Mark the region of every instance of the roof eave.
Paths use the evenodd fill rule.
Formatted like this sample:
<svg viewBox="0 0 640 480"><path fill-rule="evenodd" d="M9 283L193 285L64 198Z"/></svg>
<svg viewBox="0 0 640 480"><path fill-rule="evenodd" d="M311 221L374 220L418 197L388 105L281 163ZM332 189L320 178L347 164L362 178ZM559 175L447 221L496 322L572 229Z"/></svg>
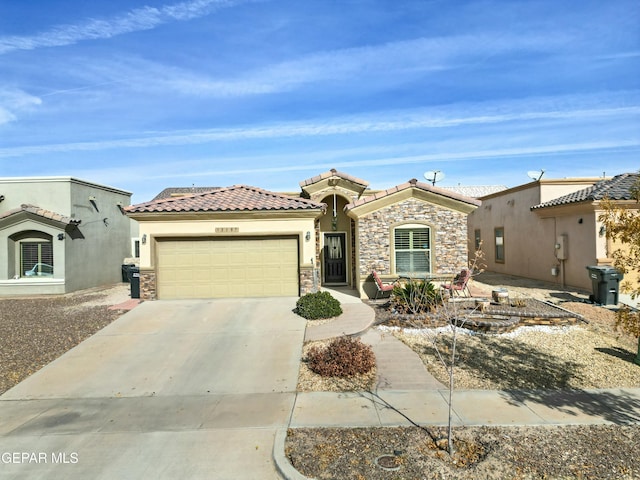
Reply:
<svg viewBox="0 0 640 480"><path fill-rule="evenodd" d="M126 212L127 216L136 221L171 221L194 220L208 220L223 219L228 220L232 219L253 218L318 218L326 211L326 207L321 208L295 209L234 210L200 211L157 212Z"/></svg>

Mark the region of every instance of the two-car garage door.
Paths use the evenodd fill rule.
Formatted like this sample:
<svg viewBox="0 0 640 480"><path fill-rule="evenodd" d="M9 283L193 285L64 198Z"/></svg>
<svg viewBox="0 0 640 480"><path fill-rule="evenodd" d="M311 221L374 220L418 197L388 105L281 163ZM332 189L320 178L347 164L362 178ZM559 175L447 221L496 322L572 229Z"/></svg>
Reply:
<svg viewBox="0 0 640 480"><path fill-rule="evenodd" d="M226 237L224 238L176 238L158 239L156 252L157 268L157 294L160 299L286 296L299 296L298 237Z"/></svg>

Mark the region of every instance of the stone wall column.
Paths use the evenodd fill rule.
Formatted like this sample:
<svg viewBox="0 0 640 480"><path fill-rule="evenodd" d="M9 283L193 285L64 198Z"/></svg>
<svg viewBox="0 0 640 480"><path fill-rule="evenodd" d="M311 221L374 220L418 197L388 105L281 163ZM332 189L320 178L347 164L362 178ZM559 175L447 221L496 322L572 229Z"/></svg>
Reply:
<svg viewBox="0 0 640 480"><path fill-rule="evenodd" d="M316 293L319 289L319 273L318 269L311 267L300 267L300 295L302 296L308 293Z"/></svg>
<svg viewBox="0 0 640 480"><path fill-rule="evenodd" d="M140 296L141 300L157 300L157 293L156 274L154 270L140 270Z"/></svg>

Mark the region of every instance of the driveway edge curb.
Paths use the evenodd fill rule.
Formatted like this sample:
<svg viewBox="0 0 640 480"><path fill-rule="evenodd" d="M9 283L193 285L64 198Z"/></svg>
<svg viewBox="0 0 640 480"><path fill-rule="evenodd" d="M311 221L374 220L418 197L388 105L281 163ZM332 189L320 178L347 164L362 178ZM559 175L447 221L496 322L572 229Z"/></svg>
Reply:
<svg viewBox="0 0 640 480"><path fill-rule="evenodd" d="M276 469L283 478L287 480L315 480L311 477L307 477L302 474L293 467L284 453L285 451L285 445L287 434L287 428L281 428L276 431L273 452L273 457Z"/></svg>

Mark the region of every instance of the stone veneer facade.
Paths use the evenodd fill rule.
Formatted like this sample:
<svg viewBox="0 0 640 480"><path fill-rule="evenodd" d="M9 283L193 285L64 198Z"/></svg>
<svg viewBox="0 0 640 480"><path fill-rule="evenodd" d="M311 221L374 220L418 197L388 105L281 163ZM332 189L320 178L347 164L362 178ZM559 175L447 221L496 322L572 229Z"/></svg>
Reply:
<svg viewBox="0 0 640 480"><path fill-rule="evenodd" d="M143 271L140 271L140 296L141 300L156 300L157 296L156 283L156 276L155 271L151 270L147 270Z"/></svg>
<svg viewBox="0 0 640 480"><path fill-rule="evenodd" d="M359 263L359 271L361 279L366 279L374 268L383 275L393 275L391 264L393 228L405 224L423 224L432 228L432 273L453 273L468 266L467 235L467 215L459 212L412 198L410 198L359 218L358 223Z"/></svg>
<svg viewBox="0 0 640 480"><path fill-rule="evenodd" d="M310 268L300 267L300 296L304 295L308 293L314 293L318 291L319 287L319 281L318 279L319 273L316 268Z"/></svg>

